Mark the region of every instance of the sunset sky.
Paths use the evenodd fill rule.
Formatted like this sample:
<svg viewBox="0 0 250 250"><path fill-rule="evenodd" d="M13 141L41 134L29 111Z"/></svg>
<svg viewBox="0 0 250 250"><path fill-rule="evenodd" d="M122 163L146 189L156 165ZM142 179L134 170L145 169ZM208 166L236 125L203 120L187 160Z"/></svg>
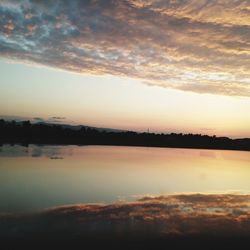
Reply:
<svg viewBox="0 0 250 250"><path fill-rule="evenodd" d="M23 117L38 121L79 124L141 131L199 133L212 135L236 137L250 137L250 2L241 0L132 0L34 1L30 0L16 1L0 0L0 117Z"/></svg>

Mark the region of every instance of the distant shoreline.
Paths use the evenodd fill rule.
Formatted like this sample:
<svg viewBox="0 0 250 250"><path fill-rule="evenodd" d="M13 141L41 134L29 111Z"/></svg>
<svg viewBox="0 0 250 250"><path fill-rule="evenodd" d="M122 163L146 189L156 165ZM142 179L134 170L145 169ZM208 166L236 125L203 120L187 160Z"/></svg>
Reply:
<svg viewBox="0 0 250 250"><path fill-rule="evenodd" d="M119 146L153 147L164 148L179 148L190 149L225 150L250 151L250 138L237 139L233 139L226 137L220 137L197 134L179 134L173 133L169 134L141 133L126 131L115 132L111 131L100 130L83 126L80 126L78 130L73 129L69 127L65 127L61 125L51 124L32 124L28 121L20 122L0 120L0 144L20 144L26 146L30 144L57 145L77 145L82 146L86 145Z"/></svg>
<svg viewBox="0 0 250 250"><path fill-rule="evenodd" d="M211 148L185 147L181 147L159 146L155 146L135 145L124 145L118 144L120 145L110 144L72 144L52 143L27 143L29 144L18 142L10 143L0 143L0 147L6 145L15 146L13 145L18 145L26 147L29 147L29 145L42 146L80 146L78 147L85 146L95 146L120 147L134 147L151 148L170 149L181 149L200 150L214 150L231 151L235 151L250 152L250 149L237 149L217 148Z"/></svg>

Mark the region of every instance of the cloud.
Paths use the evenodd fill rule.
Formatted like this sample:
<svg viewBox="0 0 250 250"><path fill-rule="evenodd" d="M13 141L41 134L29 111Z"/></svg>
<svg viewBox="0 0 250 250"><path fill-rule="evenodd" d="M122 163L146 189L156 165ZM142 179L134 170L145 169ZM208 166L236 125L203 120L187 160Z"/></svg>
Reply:
<svg viewBox="0 0 250 250"><path fill-rule="evenodd" d="M64 117L52 117L52 119L58 120L62 120L66 118Z"/></svg>
<svg viewBox="0 0 250 250"><path fill-rule="evenodd" d="M46 120L44 120L44 122L51 123L60 123L67 118L64 117L56 116L53 117L51 117Z"/></svg>
<svg viewBox="0 0 250 250"><path fill-rule="evenodd" d="M32 122L30 123L60 123L63 121L61 120L66 120L66 117L56 116L51 117L47 118L39 117L26 117L18 116L4 115L0 115L0 119L5 119L3 120L11 121L13 120L19 122L28 120ZM65 121L68 122L70 121Z"/></svg>
<svg viewBox="0 0 250 250"><path fill-rule="evenodd" d="M65 1L9 1L3 0L0 4L0 53L2 57L45 65L75 72L100 75L109 74L125 77L138 79L149 85L171 88L199 93L207 93L234 96L250 96L250 40L249 25L250 3L246 1L192 0L147 0L143 1L127 0L116 1L112 0Z"/></svg>
<svg viewBox="0 0 250 250"><path fill-rule="evenodd" d="M35 117L30 119L32 123L33 122L36 123L36 122L49 123L61 123L63 119L64 121L66 118L67 117L54 116L52 117L47 118Z"/></svg>
<svg viewBox="0 0 250 250"><path fill-rule="evenodd" d="M35 117L32 119L36 122L44 122L44 119L39 117Z"/></svg>

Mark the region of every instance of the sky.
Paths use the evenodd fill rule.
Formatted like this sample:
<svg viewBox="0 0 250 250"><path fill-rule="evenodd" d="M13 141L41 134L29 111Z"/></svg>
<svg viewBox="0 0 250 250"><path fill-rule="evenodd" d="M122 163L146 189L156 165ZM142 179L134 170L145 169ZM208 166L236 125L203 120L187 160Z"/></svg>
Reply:
<svg viewBox="0 0 250 250"><path fill-rule="evenodd" d="M212 135L236 137L250 137L250 2L239 0L125 0L45 1L11 1L1 0L0 8L0 117L23 117L35 120L62 123L83 124L101 127L108 127L138 131L169 132L199 133Z"/></svg>

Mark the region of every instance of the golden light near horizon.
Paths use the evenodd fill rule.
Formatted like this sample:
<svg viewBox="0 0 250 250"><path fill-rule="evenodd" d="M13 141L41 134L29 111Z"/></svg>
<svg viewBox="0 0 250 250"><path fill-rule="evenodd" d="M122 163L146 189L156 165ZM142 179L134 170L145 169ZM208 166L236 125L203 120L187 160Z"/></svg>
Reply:
<svg viewBox="0 0 250 250"><path fill-rule="evenodd" d="M240 137L250 137L250 52L249 17L250 4L246 1L211 1L207 0L167 1L159 0L137 1L133 0L111 1L58 1L48 2L3 0L0 4L0 72L1 76L0 91L0 113L1 117L14 116L47 119L52 121L51 117L63 117L64 122L141 131L145 131L149 128L151 132L171 132L198 133L223 136Z"/></svg>

